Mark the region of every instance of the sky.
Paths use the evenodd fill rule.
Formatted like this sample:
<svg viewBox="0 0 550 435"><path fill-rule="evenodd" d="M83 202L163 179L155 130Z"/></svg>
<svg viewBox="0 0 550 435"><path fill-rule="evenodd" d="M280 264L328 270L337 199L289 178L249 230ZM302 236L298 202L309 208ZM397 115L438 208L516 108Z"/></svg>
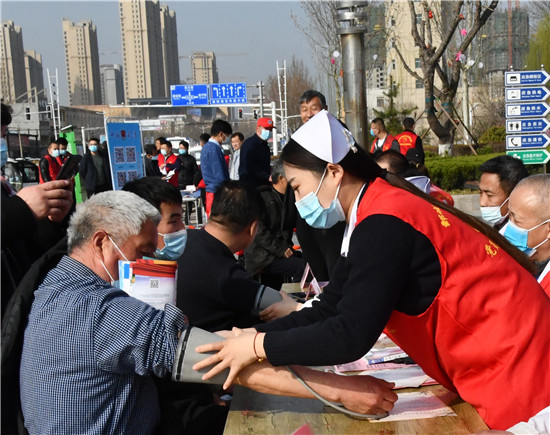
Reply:
<svg viewBox="0 0 550 435"><path fill-rule="evenodd" d="M304 15L298 1L206 1L160 0L176 13L179 56L189 56L195 51L213 51L216 55L220 82L245 82L249 85L266 80L268 76L276 74L276 61L289 63L293 55L304 62L312 78L317 76L307 41L294 24L291 13L304 20ZM97 28L100 64L117 63L122 64L120 21L117 1L49 1L1 0L0 5L0 21L11 20L22 29L24 50L36 50L42 56L45 86L48 87L46 68L50 69L51 76L58 69L61 104L68 104L68 94L61 19L66 18L76 22L89 18ZM180 58L180 76L182 81L191 76L190 58Z"/></svg>

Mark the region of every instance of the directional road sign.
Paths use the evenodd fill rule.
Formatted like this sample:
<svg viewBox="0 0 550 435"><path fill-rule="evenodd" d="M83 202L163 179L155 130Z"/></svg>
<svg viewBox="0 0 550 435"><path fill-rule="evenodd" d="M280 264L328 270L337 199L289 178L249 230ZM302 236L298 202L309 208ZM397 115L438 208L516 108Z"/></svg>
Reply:
<svg viewBox="0 0 550 435"><path fill-rule="evenodd" d="M506 117L509 118L522 117L520 118L531 117L545 117L550 111L550 107L547 103L543 102L536 103L526 103L510 104L506 104Z"/></svg>
<svg viewBox="0 0 550 435"><path fill-rule="evenodd" d="M507 151L507 154L522 160L524 164L546 164L550 159L550 153L543 149L535 149L531 150L521 150Z"/></svg>
<svg viewBox="0 0 550 435"><path fill-rule="evenodd" d="M247 102L246 83L226 83L218 84L210 84L210 104L227 104L238 103L242 104Z"/></svg>
<svg viewBox="0 0 550 435"><path fill-rule="evenodd" d="M550 75L546 71L542 70L536 71L507 72L505 72L505 85L508 86L533 85L543 85L547 83L550 79Z"/></svg>
<svg viewBox="0 0 550 435"><path fill-rule="evenodd" d="M544 118L537 118L533 119L512 119L506 121L506 134L515 133L539 133L547 131L550 126L550 122Z"/></svg>
<svg viewBox="0 0 550 435"><path fill-rule="evenodd" d="M204 105L208 105L208 85L204 84L200 85L170 85L171 101L173 106L181 106Z"/></svg>
<svg viewBox="0 0 550 435"><path fill-rule="evenodd" d="M550 92L547 88L543 86L537 87L528 87L506 88L506 102L516 102L539 101L545 101L550 94Z"/></svg>
<svg viewBox="0 0 550 435"><path fill-rule="evenodd" d="M529 148L546 148L550 143L550 139L547 135L543 134L537 134L533 135L508 135L506 138L506 149Z"/></svg>

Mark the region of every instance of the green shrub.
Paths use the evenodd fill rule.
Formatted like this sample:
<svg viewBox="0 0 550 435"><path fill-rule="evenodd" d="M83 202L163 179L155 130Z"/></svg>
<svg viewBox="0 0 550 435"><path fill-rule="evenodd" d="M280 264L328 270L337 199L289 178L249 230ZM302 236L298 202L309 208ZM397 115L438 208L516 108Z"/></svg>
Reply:
<svg viewBox="0 0 550 435"><path fill-rule="evenodd" d="M478 142L483 145L490 144L494 144L501 143L505 142L506 138L506 131L505 127L501 126L492 126L487 129L482 135L479 139Z"/></svg>
<svg viewBox="0 0 550 435"><path fill-rule="evenodd" d="M486 154L465 156L445 157L426 157L425 165L429 172L430 177L433 183L439 187L447 191L455 189L464 189L464 182L479 179L478 167L487 160L502 154L496 153L491 154Z"/></svg>

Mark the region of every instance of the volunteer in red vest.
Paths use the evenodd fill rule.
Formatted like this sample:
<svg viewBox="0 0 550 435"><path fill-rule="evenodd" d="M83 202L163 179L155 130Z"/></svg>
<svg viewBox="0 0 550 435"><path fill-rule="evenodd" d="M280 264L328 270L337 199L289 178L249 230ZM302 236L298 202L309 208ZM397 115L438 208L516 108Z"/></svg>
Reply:
<svg viewBox="0 0 550 435"><path fill-rule="evenodd" d="M533 265L495 231L483 223L412 188L403 179L383 170L357 145L349 132L328 112L322 111L294 133L281 155L288 181L295 191L297 211L313 227L324 227L345 219L348 224L342 245L342 256L336 266L329 285L311 307L295 312L224 341L198 347L201 352L214 350L218 352L194 365L195 369L215 364L205 378L230 366L231 371L224 386L228 386L242 367L266 357L272 365L304 364L314 366L339 364L357 360L368 352L383 330L430 376L471 404L491 429L505 429L536 414L549 405L550 365L550 330L547 326L550 315L550 301L528 269Z"/></svg>
<svg viewBox="0 0 550 435"><path fill-rule="evenodd" d="M373 142L371 146L370 152L373 154L378 151L385 151L389 149L393 149L397 151L400 151L399 143L397 141L392 135L387 132L383 119L379 118L374 118L371 123L370 134L374 137Z"/></svg>
<svg viewBox="0 0 550 435"><path fill-rule="evenodd" d="M538 280L548 296L550 296L550 180L550 174L537 174L523 179L518 183L510 195L508 203L509 221L501 230L502 234L514 245L531 259L541 271L538 275Z"/></svg>
<svg viewBox="0 0 550 435"><path fill-rule="evenodd" d="M172 144L168 140L164 140L161 144L160 154L158 156L158 165L164 179L176 187L178 187L178 174L180 169L181 163L177 156L172 153Z"/></svg>
<svg viewBox="0 0 550 435"><path fill-rule="evenodd" d="M53 139L47 149L47 153L41 159L39 163L39 177L40 183L44 183L50 181L56 180L58 174L61 168L61 165L58 160L59 154L59 147L58 143Z"/></svg>
<svg viewBox="0 0 550 435"><path fill-rule="evenodd" d="M421 160L422 165L424 162L424 153L423 149L422 140L418 135L414 133L415 122L413 118L408 117L403 120L404 132L397 135L396 134L395 138L399 143L401 155L407 156L407 152L411 149L417 149Z"/></svg>

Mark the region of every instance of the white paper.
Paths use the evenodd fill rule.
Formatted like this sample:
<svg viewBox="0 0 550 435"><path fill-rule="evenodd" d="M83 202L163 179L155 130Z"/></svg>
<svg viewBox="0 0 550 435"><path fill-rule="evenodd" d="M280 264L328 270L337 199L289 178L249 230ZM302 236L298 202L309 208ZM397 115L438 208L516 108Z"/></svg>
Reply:
<svg viewBox="0 0 550 435"><path fill-rule="evenodd" d="M446 416L456 416L453 410L442 402L441 400L430 392L422 392L402 393L398 395L398 399L394 407L390 412L390 416L377 420L371 421L372 423L390 421L396 421L418 419L439 417Z"/></svg>

